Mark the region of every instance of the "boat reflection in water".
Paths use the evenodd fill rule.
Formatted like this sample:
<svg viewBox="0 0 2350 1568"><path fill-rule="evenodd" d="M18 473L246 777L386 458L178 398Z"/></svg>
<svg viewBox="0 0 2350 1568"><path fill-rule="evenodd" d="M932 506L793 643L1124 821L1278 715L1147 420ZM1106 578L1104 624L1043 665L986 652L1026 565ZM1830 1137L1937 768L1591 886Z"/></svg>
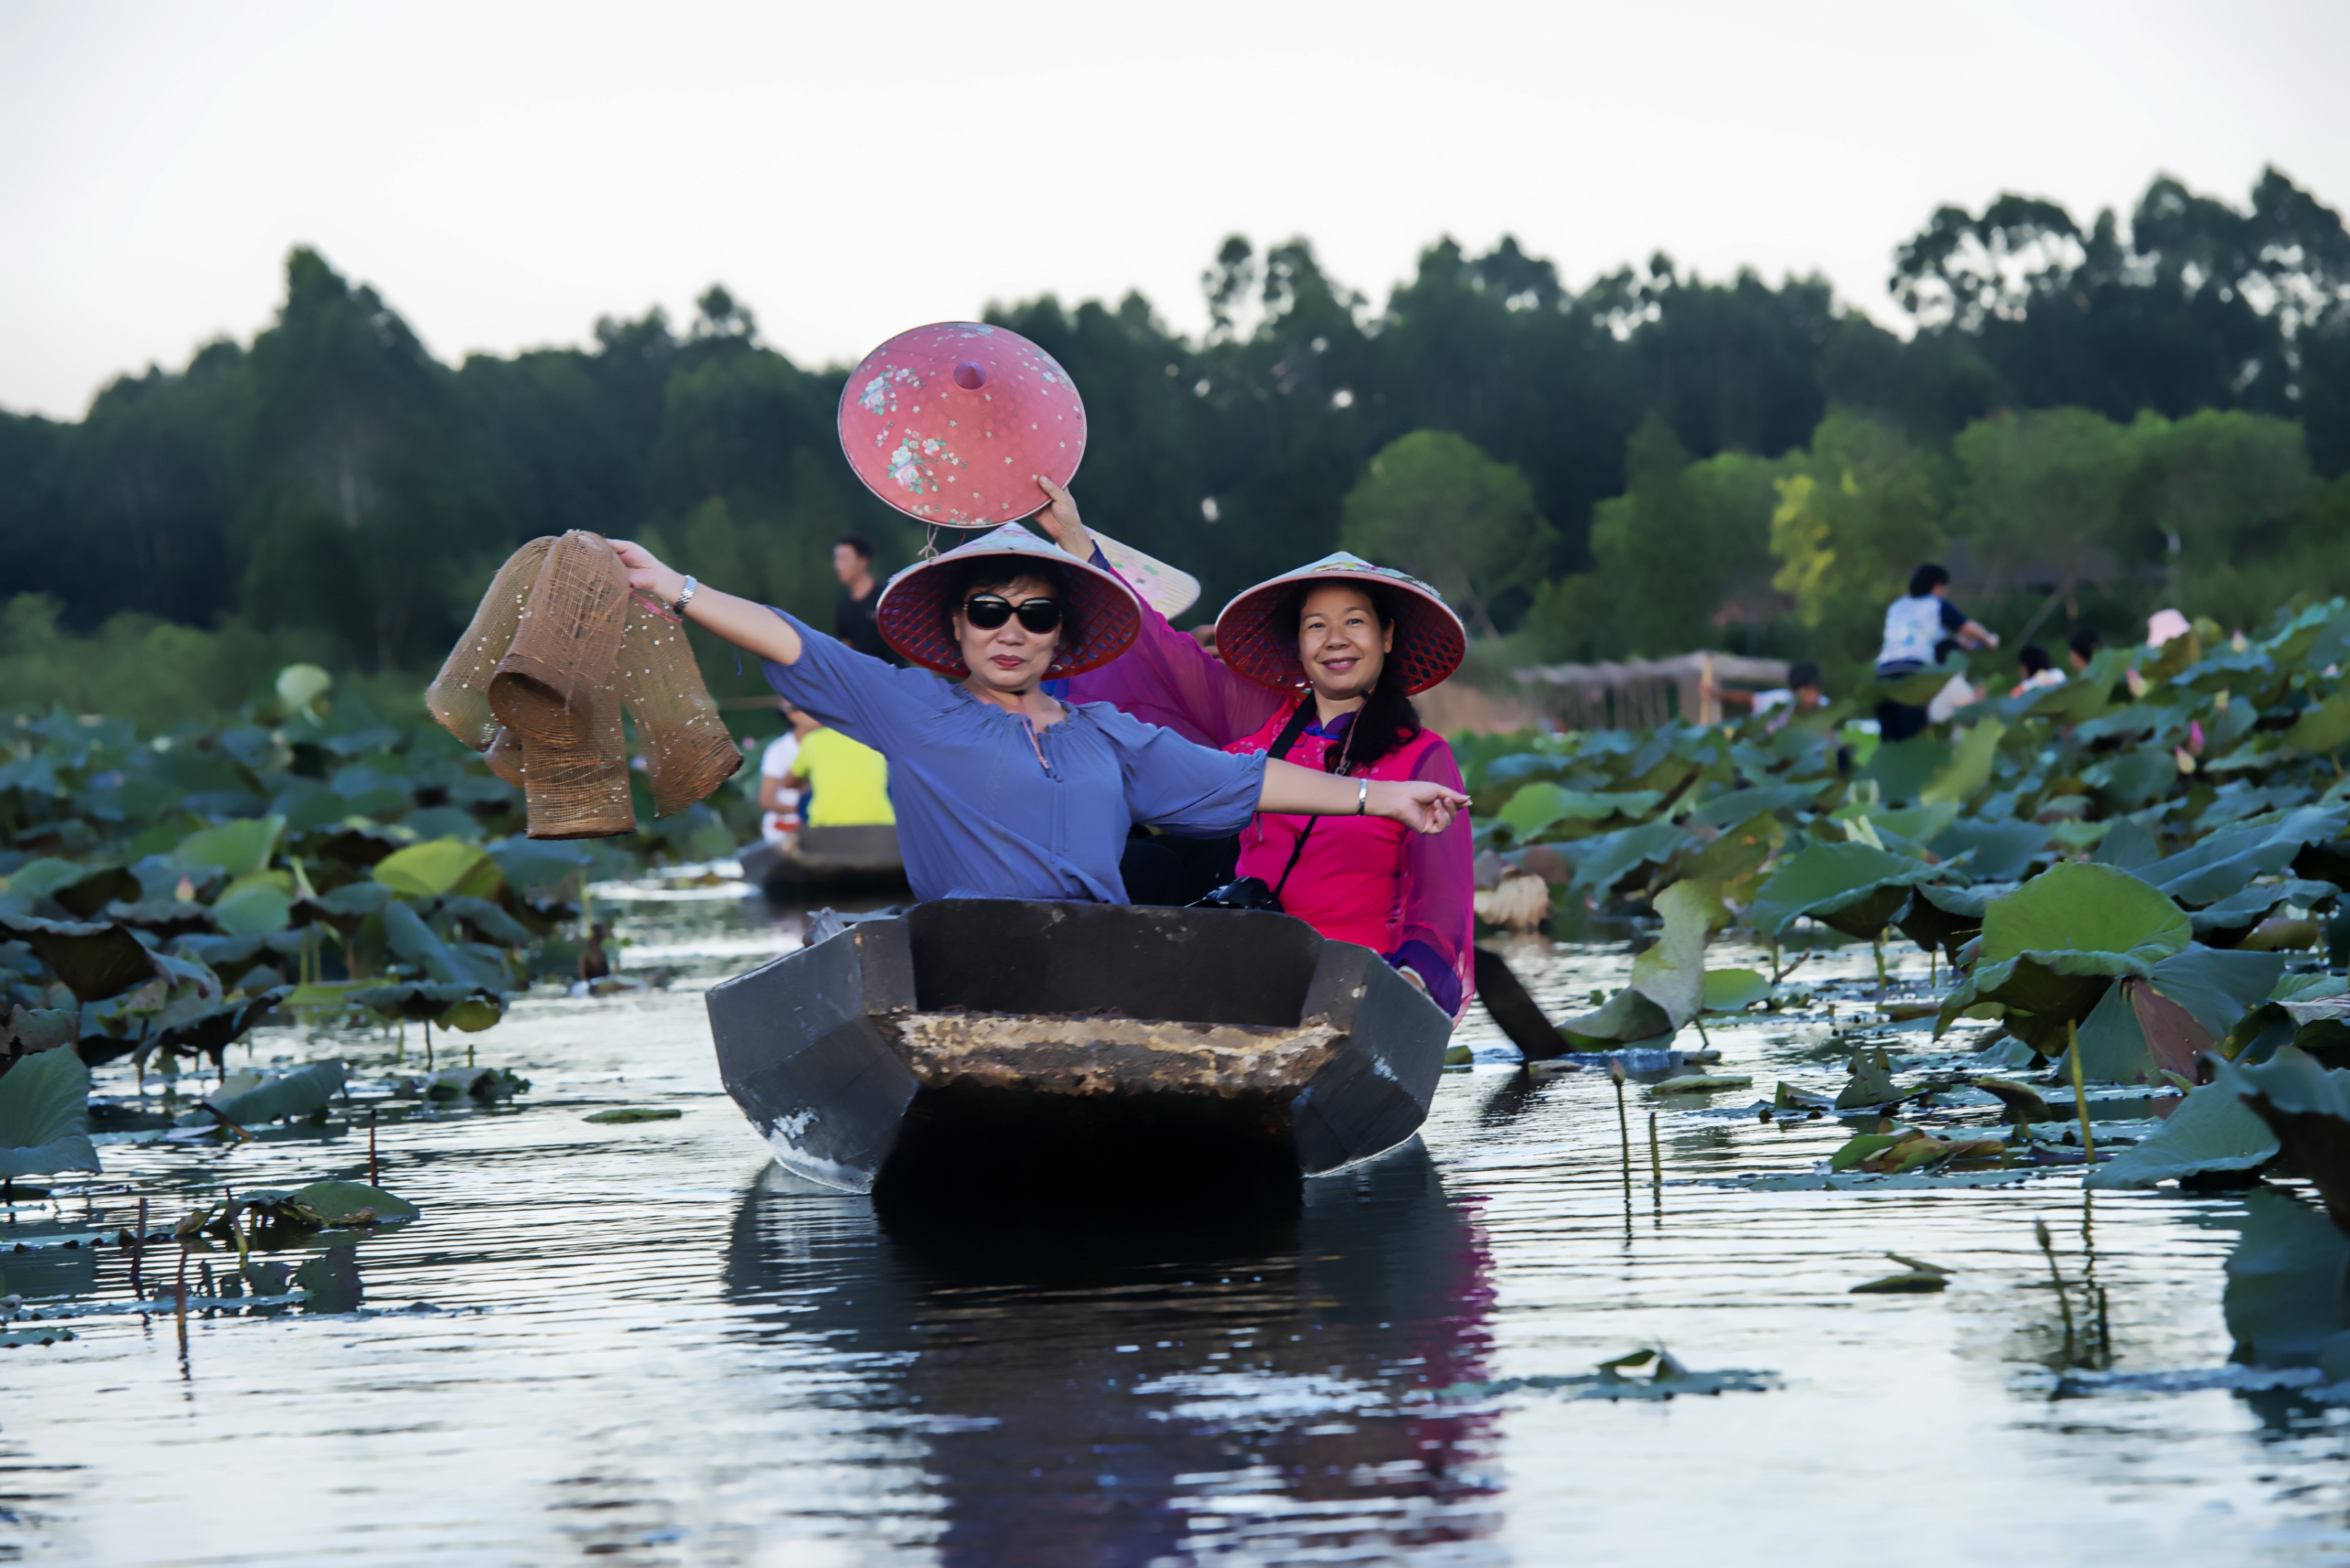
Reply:
<svg viewBox="0 0 2350 1568"><path fill-rule="evenodd" d="M772 1343L860 1377L850 1404L920 1436L941 1522L935 1546L948 1563L1141 1564L1237 1551L1249 1557L1354 1553L1475 1539L1499 1522L1492 1416L1475 1407L1427 1399L1430 1391L1483 1379L1492 1296L1485 1242L1470 1216L1448 1198L1417 1139L1375 1161L1305 1183L1302 1198L1197 1213L1049 1218L1033 1211L974 1224L968 1206L937 1218L816 1190L773 1166L741 1203L726 1262L729 1294ZM843 1385L828 1375L799 1397L836 1404Z"/></svg>

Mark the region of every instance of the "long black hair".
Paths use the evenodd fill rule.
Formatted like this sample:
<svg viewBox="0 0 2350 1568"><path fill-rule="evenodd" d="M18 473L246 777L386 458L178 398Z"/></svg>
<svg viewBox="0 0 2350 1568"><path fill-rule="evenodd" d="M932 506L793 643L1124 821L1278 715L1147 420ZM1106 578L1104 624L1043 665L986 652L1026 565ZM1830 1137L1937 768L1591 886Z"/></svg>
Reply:
<svg viewBox="0 0 2350 1568"><path fill-rule="evenodd" d="M1381 670L1362 709L1356 712L1347 743L1325 751L1325 771L1336 773L1342 761L1350 767L1366 768L1417 737L1424 727L1405 688L1402 662L1407 629L1392 594L1380 584L1345 578L1325 578L1300 582L1286 598L1278 625L1289 626L1294 639L1302 621L1305 602L1318 587L1340 586L1360 592L1367 599L1383 631L1393 632L1393 646L1384 655ZM1315 701L1310 690L1303 701L1310 705Z"/></svg>

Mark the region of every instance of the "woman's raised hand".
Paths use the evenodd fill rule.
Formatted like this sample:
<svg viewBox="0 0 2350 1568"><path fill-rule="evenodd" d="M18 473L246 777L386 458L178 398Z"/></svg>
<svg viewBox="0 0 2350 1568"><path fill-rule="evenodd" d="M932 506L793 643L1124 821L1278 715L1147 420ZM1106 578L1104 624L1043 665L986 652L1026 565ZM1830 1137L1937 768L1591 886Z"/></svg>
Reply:
<svg viewBox="0 0 2350 1568"><path fill-rule="evenodd" d="M1081 561L1090 561L1095 545L1081 520L1075 500L1065 487L1039 475L1036 483L1050 499L1049 504L1031 519L1066 552Z"/></svg>
<svg viewBox="0 0 2350 1568"><path fill-rule="evenodd" d="M640 545L629 541L612 539L608 541L620 558L630 587L648 593L666 606L674 602L683 589L684 576L667 566Z"/></svg>
<svg viewBox="0 0 2350 1568"><path fill-rule="evenodd" d="M1373 781L1366 805L1368 814L1396 819L1415 831L1432 835L1446 831L1456 815L1471 805L1471 796L1431 781Z"/></svg>

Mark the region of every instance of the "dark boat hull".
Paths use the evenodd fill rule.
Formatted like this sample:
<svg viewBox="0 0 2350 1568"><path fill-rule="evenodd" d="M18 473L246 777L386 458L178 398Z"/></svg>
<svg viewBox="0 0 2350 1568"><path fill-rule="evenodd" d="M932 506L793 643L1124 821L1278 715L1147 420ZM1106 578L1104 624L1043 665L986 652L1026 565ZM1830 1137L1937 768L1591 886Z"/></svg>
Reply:
<svg viewBox="0 0 2350 1568"><path fill-rule="evenodd" d="M813 891L899 890L907 885L896 829L892 825L803 828L790 849L762 842L744 849L739 857L744 879L757 885L767 898L786 901Z"/></svg>
<svg viewBox="0 0 2350 1568"><path fill-rule="evenodd" d="M845 1191L932 1190L976 1186L1097 1193L1158 1184L1255 1184L1329 1171L1394 1147L1419 1129L1440 1076L1451 1020L1369 950L1325 940L1294 918L1261 912L994 900L937 900L894 918L869 919L712 989L707 1000L723 1082L786 1168Z"/></svg>

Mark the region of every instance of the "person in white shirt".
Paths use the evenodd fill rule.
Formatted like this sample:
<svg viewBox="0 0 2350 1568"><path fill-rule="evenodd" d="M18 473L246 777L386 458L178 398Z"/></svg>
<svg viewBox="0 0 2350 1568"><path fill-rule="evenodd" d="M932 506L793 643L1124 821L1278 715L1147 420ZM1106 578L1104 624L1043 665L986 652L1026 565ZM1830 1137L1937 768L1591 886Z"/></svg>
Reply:
<svg viewBox="0 0 2350 1568"><path fill-rule="evenodd" d="M1910 579L1908 596L1894 602L1887 611L1875 671L1880 680L1890 680L1940 663L1955 648L1997 648L1999 639L1948 599L1949 572L1938 564L1919 566ZM1877 704L1881 735L1891 742L1921 733L1932 719L1929 709L1886 700ZM1974 700L1974 692L1956 675L1937 697L1948 711Z"/></svg>
<svg viewBox="0 0 2350 1568"><path fill-rule="evenodd" d="M786 784L795 767L802 738L821 727L816 721L785 701L778 705L790 727L766 747L760 767L759 803L762 808L761 830L764 840L781 848L792 846L802 824L803 791Z"/></svg>
<svg viewBox="0 0 2350 1568"><path fill-rule="evenodd" d="M2028 691L2043 690L2064 684L2067 678L2064 671L2056 668L2046 649L2037 643L2027 643L2019 652L2019 663L2022 679L2011 691L2010 696L2020 696Z"/></svg>

